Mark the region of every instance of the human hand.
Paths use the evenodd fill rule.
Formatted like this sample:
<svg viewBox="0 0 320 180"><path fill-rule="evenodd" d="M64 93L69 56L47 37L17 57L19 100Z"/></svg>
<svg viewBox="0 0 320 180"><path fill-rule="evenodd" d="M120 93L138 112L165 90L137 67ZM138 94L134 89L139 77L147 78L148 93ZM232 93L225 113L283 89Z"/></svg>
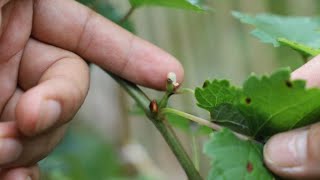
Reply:
<svg viewBox="0 0 320 180"><path fill-rule="evenodd" d="M316 124L306 127L278 134L272 137L267 143L264 150L265 161L267 165L273 172L282 177L290 178L295 179L320 179L320 123L316 123ZM307 87L320 87L320 56L317 56L309 62L292 73L292 79L303 79L307 80Z"/></svg>
<svg viewBox="0 0 320 180"><path fill-rule="evenodd" d="M183 70L180 64L171 56L154 46L138 38L80 4L75 1L65 0L0 0L1 14L0 43L0 158L0 179L10 180L27 179L39 179L39 172L36 163L48 154L57 144L63 136L67 123L75 114L83 102L87 93L89 84L89 73L87 65L83 60L84 59L137 84L157 89L165 89L165 81L168 72L175 72L181 83L183 76Z"/></svg>

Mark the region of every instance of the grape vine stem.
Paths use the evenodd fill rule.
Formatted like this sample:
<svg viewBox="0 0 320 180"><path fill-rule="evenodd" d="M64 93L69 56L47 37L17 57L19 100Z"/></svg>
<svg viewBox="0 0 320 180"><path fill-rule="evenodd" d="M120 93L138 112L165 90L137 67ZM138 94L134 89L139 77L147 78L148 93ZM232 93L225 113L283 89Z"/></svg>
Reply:
<svg viewBox="0 0 320 180"><path fill-rule="evenodd" d="M165 119L158 116L154 116L150 111L149 106L151 101L148 97L138 86L111 73L107 72L135 101L143 110L148 118L152 122L162 135L169 146L176 157L190 180L203 180L193 163L189 156L184 149L181 143L170 126Z"/></svg>

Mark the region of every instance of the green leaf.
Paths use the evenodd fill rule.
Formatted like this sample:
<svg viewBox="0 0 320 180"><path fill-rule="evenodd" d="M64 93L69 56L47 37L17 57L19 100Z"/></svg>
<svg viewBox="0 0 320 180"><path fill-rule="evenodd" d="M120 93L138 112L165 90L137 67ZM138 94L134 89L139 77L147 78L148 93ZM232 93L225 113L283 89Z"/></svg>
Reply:
<svg viewBox="0 0 320 180"><path fill-rule="evenodd" d="M227 103L232 103L236 101L239 94L238 90L234 87L231 87L229 82L226 80L214 80L213 82L207 81L205 81L203 85L203 89L207 89L209 91L202 91L201 88L197 88L195 92L195 95L201 103L198 103L199 106L210 111L214 106L215 108L218 104Z"/></svg>
<svg viewBox="0 0 320 180"><path fill-rule="evenodd" d="M260 14L253 16L246 14L238 12L232 12L233 16L241 20L241 22L253 25L257 28L251 32L251 33L265 43L272 43L276 47L281 45L288 46L296 50L304 55L306 54L314 56L320 53L320 34L319 30L320 24L320 17L300 17L282 16L270 14Z"/></svg>
<svg viewBox="0 0 320 180"><path fill-rule="evenodd" d="M211 169L209 173L208 180L230 180L234 179L251 180L270 180L275 179L269 171L265 167L263 163L262 145L256 143L252 141L246 141L238 139L231 131L227 129L222 130L214 133L210 136L210 140L204 145L204 153L211 158Z"/></svg>
<svg viewBox="0 0 320 180"><path fill-rule="evenodd" d="M201 6L201 0L129 0L132 6L134 7L138 7L148 5L157 6L161 6L175 8L192 10L202 12L203 12L207 9L203 6Z"/></svg>
<svg viewBox="0 0 320 180"><path fill-rule="evenodd" d="M291 81L290 76L291 70L287 69L281 69L268 76L259 77L255 75L251 75L244 83L242 88L236 88L230 85L221 87L221 81L215 80L211 82L204 88L197 88L195 94L197 100L200 107L204 108L210 111L213 121L219 124L222 124L238 132L258 138L264 138L277 133L304 126L317 122L320 118L320 89L314 88L306 89L304 80L297 80ZM217 101L213 99L214 96L219 97ZM209 99L212 106L208 106ZM229 96L234 94L233 98Z"/></svg>

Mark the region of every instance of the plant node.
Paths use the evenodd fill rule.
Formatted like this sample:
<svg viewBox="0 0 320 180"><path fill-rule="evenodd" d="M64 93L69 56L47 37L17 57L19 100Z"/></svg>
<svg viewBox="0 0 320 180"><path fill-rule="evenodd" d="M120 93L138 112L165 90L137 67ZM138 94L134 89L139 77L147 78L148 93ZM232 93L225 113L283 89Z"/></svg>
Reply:
<svg viewBox="0 0 320 180"><path fill-rule="evenodd" d="M153 114L157 114L159 111L158 104L156 100L152 100L150 103L149 108L151 113Z"/></svg>

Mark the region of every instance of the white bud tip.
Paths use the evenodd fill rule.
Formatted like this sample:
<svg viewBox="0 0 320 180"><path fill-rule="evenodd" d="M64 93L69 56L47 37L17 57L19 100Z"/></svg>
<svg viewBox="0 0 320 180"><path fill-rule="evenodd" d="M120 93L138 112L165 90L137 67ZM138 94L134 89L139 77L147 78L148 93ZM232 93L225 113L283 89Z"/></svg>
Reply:
<svg viewBox="0 0 320 180"><path fill-rule="evenodd" d="M176 74L174 72L170 72L169 74L168 72L167 78L171 80L173 83L174 84L175 84L177 80L176 79Z"/></svg>

